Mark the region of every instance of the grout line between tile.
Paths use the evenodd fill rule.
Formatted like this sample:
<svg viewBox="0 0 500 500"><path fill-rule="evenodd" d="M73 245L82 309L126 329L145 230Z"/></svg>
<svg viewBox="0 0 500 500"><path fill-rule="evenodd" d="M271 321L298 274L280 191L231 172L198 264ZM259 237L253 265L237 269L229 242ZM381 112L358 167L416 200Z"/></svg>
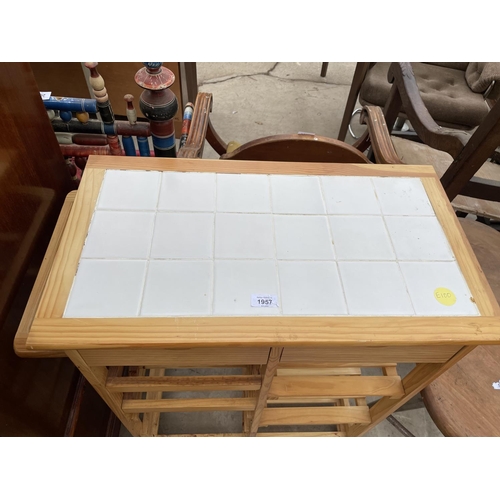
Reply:
<svg viewBox="0 0 500 500"><path fill-rule="evenodd" d="M371 180L375 194L381 210L381 215L385 229L387 233L394 255L398 268L400 275L401 276L411 305L413 310L414 316L417 316L416 309L411 295L403 272L400 264L392 238L391 234L387 225L380 201L378 197L376 188L372 178Z"/></svg>
<svg viewBox="0 0 500 500"><path fill-rule="evenodd" d="M323 191L323 187L320 176L318 177L318 181L320 185L320 192L325 210L326 222L330 238L330 243L332 246L334 257L333 261L337 270L340 286L342 291L342 295L344 299L344 302L347 313L345 314L350 315L348 303L340 270L339 264L331 227L329 217L330 216L327 211L327 207L325 199L325 195Z"/></svg>
<svg viewBox="0 0 500 500"><path fill-rule="evenodd" d="M276 215L273 210L274 209L272 195L271 177L269 174L267 177L268 181L268 185L270 201L271 214L273 234L274 254L274 263L276 272L278 295L279 293L278 303L280 315L284 315L283 311L282 298L282 293L279 272L277 253L276 235L275 220Z"/></svg>
<svg viewBox="0 0 500 500"><path fill-rule="evenodd" d="M215 266L215 248L216 228L217 208L218 178L220 174L217 173L215 176L215 191L214 198L213 221L212 249L212 270L211 293L211 315L214 316L215 306L215 275L216 271Z"/></svg>
<svg viewBox="0 0 500 500"><path fill-rule="evenodd" d="M143 281L140 299L138 312L137 316L140 317L142 314L143 303L149 268L151 258L152 248L156 227L156 223L158 214L158 209L160 197L162 189L163 171L159 177L159 183L157 195L156 206L152 232L151 237L149 248L148 256L146 262L145 276Z"/></svg>

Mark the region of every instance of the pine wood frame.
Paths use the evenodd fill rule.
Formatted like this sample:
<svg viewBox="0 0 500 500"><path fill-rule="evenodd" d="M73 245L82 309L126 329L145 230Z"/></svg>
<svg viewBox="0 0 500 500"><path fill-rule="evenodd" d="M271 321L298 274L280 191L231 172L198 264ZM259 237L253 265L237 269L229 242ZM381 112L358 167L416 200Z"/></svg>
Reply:
<svg viewBox="0 0 500 500"><path fill-rule="evenodd" d="M133 435L157 435L160 411L200 411L231 410L243 412L242 435L262 435L259 428L271 425L337 424L337 432L317 433L313 435L362 435L390 414L476 346L480 344L500 344L499 307L434 171L431 166L286 163L116 157L91 157L56 252L42 292L25 312L23 339L26 351L65 352L86 377ZM338 318L296 317L75 319L62 317L104 174L105 169L130 169L314 175L356 175L420 177L481 314L474 317L346 317ZM182 380L164 376L160 369L180 367L245 366L248 374L236 379L232 376L202 380L186 377ZM213 390L227 387L232 384L244 390L244 398L161 399L161 389L182 385L183 390ZM384 378L362 377L372 380L351 382L344 369L358 366L384 366ZM390 366L407 361L419 362L418 366L402 380ZM121 376L124 366L143 366L130 376ZM363 396L383 396L370 410ZM295 369L294 377L286 376L286 369ZM299 402L306 407L282 407ZM147 393L147 400L140 399L141 392ZM350 405L348 397L354 398L354 406Z"/></svg>

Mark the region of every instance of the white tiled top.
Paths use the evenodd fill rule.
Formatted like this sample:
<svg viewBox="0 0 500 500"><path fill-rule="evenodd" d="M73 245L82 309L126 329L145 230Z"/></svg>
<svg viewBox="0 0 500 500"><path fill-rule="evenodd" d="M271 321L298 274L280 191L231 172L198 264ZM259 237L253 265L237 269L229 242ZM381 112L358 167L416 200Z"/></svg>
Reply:
<svg viewBox="0 0 500 500"><path fill-rule="evenodd" d="M65 317L251 316L257 315L300 316L471 316L479 313L419 178L396 178L195 173L110 170L106 173L65 312ZM271 295L277 298L277 307L252 307L251 295Z"/></svg>

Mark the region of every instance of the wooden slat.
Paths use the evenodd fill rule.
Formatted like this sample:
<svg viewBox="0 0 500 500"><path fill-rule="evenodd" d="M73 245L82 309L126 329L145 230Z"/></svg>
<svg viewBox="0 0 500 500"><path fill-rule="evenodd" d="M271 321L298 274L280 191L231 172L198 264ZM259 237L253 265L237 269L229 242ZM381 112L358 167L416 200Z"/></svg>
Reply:
<svg viewBox="0 0 500 500"><path fill-rule="evenodd" d="M253 415L253 411L242 412L242 420L243 432L247 437L250 432ZM244 373L248 373L250 375L259 376L260 380L262 380L260 373L260 365L252 365L244 368ZM258 391L244 391L243 396L249 398L253 398L257 399L258 395Z"/></svg>
<svg viewBox="0 0 500 500"><path fill-rule="evenodd" d="M267 408L263 411L260 423L260 427L272 425L320 425L337 424L360 423L366 424L370 423L370 413L368 408L358 407L305 407L301 408Z"/></svg>
<svg viewBox="0 0 500 500"><path fill-rule="evenodd" d="M229 348L223 347L210 347L208 348L174 349L94 349L82 351L82 355L90 366L121 366L140 365L154 367L177 368L197 368L202 367L207 368L225 366L235 367L246 365L258 365L266 363L269 355L269 347L257 347L245 348L233 347Z"/></svg>
<svg viewBox="0 0 500 500"><path fill-rule="evenodd" d="M270 351L268 360L263 374L261 387L257 398L257 402L254 413L252 417L252 421L249 436L255 436L257 432L263 409L265 408L267 404L268 394L277 370L278 364L283 351L283 348L273 347Z"/></svg>
<svg viewBox="0 0 500 500"><path fill-rule="evenodd" d="M355 374L360 376L361 372L361 367L379 367L382 365L379 363L372 363L368 362L359 364L347 362L347 363L340 362L332 363L326 363L322 361L317 363L294 363L280 361L280 369L313 369L346 368L353 368L360 372ZM388 366L392 365L396 367L397 363L386 363L383 365Z"/></svg>
<svg viewBox="0 0 500 500"><path fill-rule="evenodd" d="M339 432L282 432L278 433L272 432L267 433L263 432L264 433L257 433L257 437L345 437L345 433ZM245 437L244 433L215 433L213 434L182 434L162 435L157 436L159 437Z"/></svg>
<svg viewBox="0 0 500 500"><path fill-rule="evenodd" d="M226 376L222 375L220 376L179 376L157 377L153 376L139 377L112 377L107 379L106 388L111 392L132 392L136 391L143 392L154 391L173 392L196 391L219 391L230 390L234 391L255 390L259 390L261 383L261 376L246 376L242 375ZM157 370L151 370L152 373Z"/></svg>
<svg viewBox="0 0 500 500"><path fill-rule="evenodd" d="M321 375L325 376L344 375L361 375L361 370L357 367L336 367L334 368L279 368L277 372L277 376L310 376Z"/></svg>
<svg viewBox="0 0 500 500"><path fill-rule="evenodd" d="M448 201L446 194L441 183L433 179L422 179L422 182L439 221L441 225L471 292L473 298L482 316L491 316L500 314L499 306L488 282L484 274L457 218L452 216L454 212L452 207Z"/></svg>
<svg viewBox="0 0 500 500"><path fill-rule="evenodd" d="M77 268L80 256L94 210L94 208L105 172L101 170L93 170L84 172L85 182L81 183L79 188L56 254L37 312L37 318L62 318L69 294Z"/></svg>
<svg viewBox="0 0 500 500"><path fill-rule="evenodd" d="M143 423L142 436L155 436L158 434L158 430L160 417L160 412L148 412L144 414ZM162 396L162 392L160 391L158 392L149 392L146 396L146 400L161 400ZM161 378L165 373L165 369L154 369L150 371L150 377L156 377Z"/></svg>
<svg viewBox="0 0 500 500"><path fill-rule="evenodd" d="M338 402L338 398L326 397L274 397L267 400L268 407L272 405L295 404L312 404L327 403L332 404Z"/></svg>
<svg viewBox="0 0 500 500"><path fill-rule="evenodd" d="M376 376L368 376L364 377L356 376L338 376L334 377L326 376L309 376L295 377L275 377L272 383L269 393L269 397L289 397L312 396L339 398L352 398L368 396L402 396L404 393L400 377Z"/></svg>
<svg viewBox="0 0 500 500"><path fill-rule="evenodd" d="M362 345L361 350L368 349L374 354L379 347L393 345L394 353L405 357L408 362L415 362L415 357L425 358L421 362L433 362L432 353L464 345L492 344L500 343L500 317L327 317L251 317L209 317L91 318L35 319L27 341L27 348L44 349L118 349L126 345L131 348L160 349L168 348L245 347L279 345L283 346L316 345L321 348ZM400 356L380 356L379 366L389 362L405 362ZM342 362L342 356L324 357L324 362ZM371 361L370 357L352 357L352 363ZM418 356L419 349L423 349L429 356Z"/></svg>
<svg viewBox="0 0 500 500"><path fill-rule="evenodd" d="M145 170L199 172L269 174L294 175L341 175L374 176L430 177L437 178L433 167L420 165L379 165L330 163L326 164L320 163L284 162L226 160L222 162L218 160L201 159L168 158L116 157L108 156L104 157L90 156L86 166L86 170L93 169L97 170L104 169L122 169Z"/></svg>
<svg viewBox="0 0 500 500"><path fill-rule="evenodd" d="M186 398L184 399L141 400L124 400L122 404L122 410L126 413L166 412L186 412L209 411L248 411L255 410L256 400L249 398L200 398L194 399Z"/></svg>

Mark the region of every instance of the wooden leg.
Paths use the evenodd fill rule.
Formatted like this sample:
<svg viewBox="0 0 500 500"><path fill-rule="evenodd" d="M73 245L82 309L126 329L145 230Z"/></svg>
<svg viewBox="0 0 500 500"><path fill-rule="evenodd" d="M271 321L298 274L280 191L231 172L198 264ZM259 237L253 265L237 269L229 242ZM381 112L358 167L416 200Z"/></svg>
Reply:
<svg viewBox="0 0 500 500"><path fill-rule="evenodd" d="M327 62L323 62L321 67L321 71L320 76L322 77L326 77L327 72L329 63Z"/></svg>
<svg viewBox="0 0 500 500"><path fill-rule="evenodd" d="M123 412L122 407L123 393L110 393L105 387L108 371L106 367L89 367L77 350L66 351L66 354L96 391L120 420L133 436L139 436L141 432L142 423L133 420Z"/></svg>
<svg viewBox="0 0 500 500"><path fill-rule="evenodd" d="M142 436L158 436L158 431L160 416L160 412L149 412L144 414L143 423L143 427ZM158 392L148 392L146 398L146 399L150 400L152 399L157 400L162 398L162 392L160 391ZM165 376L165 369L150 369L149 376L157 377L158 376Z"/></svg>
<svg viewBox="0 0 500 500"><path fill-rule="evenodd" d="M210 145L219 155L224 155L227 151L227 144L223 141L215 130L210 118L208 120L208 126L206 134L206 139Z"/></svg>
<svg viewBox="0 0 500 500"><path fill-rule="evenodd" d="M344 141L347 133L348 128L360 89L369 68L370 63L362 62L357 63L352 82L346 105L340 128L337 140Z"/></svg>
<svg viewBox="0 0 500 500"><path fill-rule="evenodd" d="M249 434L251 426L252 418L254 412L250 411L247 412L243 412L243 433L245 436ZM260 370L258 365L254 365L246 368L246 373L249 375L259 375ZM244 391L244 397L258 398L258 391Z"/></svg>
<svg viewBox="0 0 500 500"><path fill-rule="evenodd" d="M389 397L382 397L370 410L371 423L367 424L357 424L349 428L348 433L348 437L361 436L373 428L421 391L429 384L474 349L474 346L465 346L445 363L437 363L419 364L402 380L405 394L402 398L396 399L392 399Z"/></svg>
<svg viewBox="0 0 500 500"><path fill-rule="evenodd" d="M267 398L273 379L276 374L278 365L284 348L276 347L271 348L268 360L263 377L252 421L249 436L256 436L258 429L263 409L267 406Z"/></svg>

